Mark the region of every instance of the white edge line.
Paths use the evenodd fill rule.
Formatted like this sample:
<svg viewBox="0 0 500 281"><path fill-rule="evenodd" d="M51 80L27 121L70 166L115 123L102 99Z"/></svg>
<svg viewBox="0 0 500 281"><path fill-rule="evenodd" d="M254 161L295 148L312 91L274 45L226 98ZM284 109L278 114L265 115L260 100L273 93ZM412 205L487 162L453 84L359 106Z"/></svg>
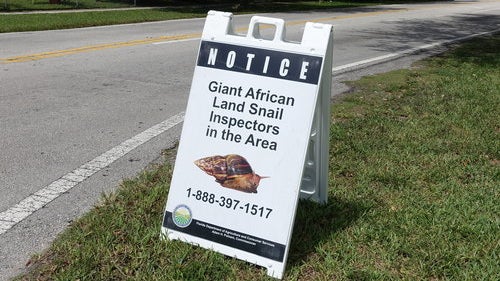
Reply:
<svg viewBox="0 0 500 281"><path fill-rule="evenodd" d="M159 123L114 147L76 169L64 175L58 179L24 199L12 207L0 213L0 235L6 232L14 226L61 195L99 171L111 164L126 154L155 137L181 123L185 113L181 112Z"/></svg>
<svg viewBox="0 0 500 281"><path fill-rule="evenodd" d="M388 54L380 56L343 65L332 68L333 74L339 74L350 71L360 68L379 63L392 59L419 52L420 51L434 48L470 39L476 37L493 34L493 33L500 32L500 29L496 29L494 30L465 36L453 39L420 46L398 52Z"/></svg>

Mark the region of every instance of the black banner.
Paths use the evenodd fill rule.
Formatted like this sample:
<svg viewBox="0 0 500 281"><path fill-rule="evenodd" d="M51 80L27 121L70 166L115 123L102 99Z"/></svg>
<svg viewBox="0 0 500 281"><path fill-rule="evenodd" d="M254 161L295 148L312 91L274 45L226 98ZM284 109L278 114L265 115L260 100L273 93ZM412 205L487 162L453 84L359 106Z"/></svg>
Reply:
<svg viewBox="0 0 500 281"><path fill-rule="evenodd" d="M185 227L179 227L173 222L172 213L167 211L164 217L163 227L164 227L191 235L218 243L254 254L280 262L283 262L285 250L285 245L284 245L236 231L219 226L193 219L189 225Z"/></svg>
<svg viewBox="0 0 500 281"><path fill-rule="evenodd" d="M201 44L197 64L199 66L219 69L269 77L288 80L313 84L318 84L323 59L320 57L256 48L206 41L202 41Z"/></svg>

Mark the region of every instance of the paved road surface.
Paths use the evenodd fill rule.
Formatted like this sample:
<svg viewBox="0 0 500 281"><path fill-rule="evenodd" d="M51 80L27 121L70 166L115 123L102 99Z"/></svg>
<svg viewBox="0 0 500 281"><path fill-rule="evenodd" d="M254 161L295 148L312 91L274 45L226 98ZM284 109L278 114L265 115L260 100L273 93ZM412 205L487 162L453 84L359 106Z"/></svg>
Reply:
<svg viewBox="0 0 500 281"><path fill-rule="evenodd" d="M66 30L0 34L0 262L0 280L6 280L19 273L30 256L45 249L56 235L70 222L91 208L102 192L112 191L123 178L131 177L160 156L161 150L173 145L178 138L203 23L203 19L195 19L139 24ZM482 33L500 30L500 1L462 1L409 5L393 5L334 11L269 14L265 16L284 18L287 22L287 40L299 40L306 20L335 24L334 63L335 80L350 79L377 71L408 66L410 62L420 56L408 56L416 50ZM245 33L250 16L235 16L236 31ZM346 89L336 82L332 96ZM387 63L363 68L381 62Z"/></svg>

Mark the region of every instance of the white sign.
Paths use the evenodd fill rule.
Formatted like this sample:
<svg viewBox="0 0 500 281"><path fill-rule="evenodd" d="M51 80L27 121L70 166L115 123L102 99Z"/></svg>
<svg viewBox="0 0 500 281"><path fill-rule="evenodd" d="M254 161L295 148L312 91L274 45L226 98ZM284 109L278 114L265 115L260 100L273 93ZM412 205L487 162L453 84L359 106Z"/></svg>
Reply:
<svg viewBox="0 0 500 281"><path fill-rule="evenodd" d="M211 11L208 15L201 41L172 180L165 211L162 233L170 239L179 239L266 267L270 275L281 279L285 267L300 190L302 176L318 95L322 71L327 51L331 52L331 25L307 23L302 43L291 43L283 41L284 31L284 20L253 16L247 36L232 34L231 14ZM275 39L269 40L260 38L259 29L260 24L269 24L276 27Z"/></svg>

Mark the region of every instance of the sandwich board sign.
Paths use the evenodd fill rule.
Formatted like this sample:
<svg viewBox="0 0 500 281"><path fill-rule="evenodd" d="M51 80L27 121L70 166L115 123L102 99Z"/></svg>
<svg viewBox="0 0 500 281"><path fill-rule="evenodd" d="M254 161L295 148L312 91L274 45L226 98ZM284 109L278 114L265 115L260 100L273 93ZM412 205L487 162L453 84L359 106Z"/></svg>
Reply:
<svg viewBox="0 0 500 281"><path fill-rule="evenodd" d="M169 193L163 219L162 234L169 239L178 239L265 267L271 277L282 278L284 272L299 197L309 197L318 202L326 202L326 178L328 155L328 127L331 79L332 25L307 22L301 43L285 42L285 23L281 19L253 16L246 36L232 32L232 13L209 11L202 36ZM263 25L275 26L274 39L264 39L260 32ZM301 191L301 186L309 186Z"/></svg>

